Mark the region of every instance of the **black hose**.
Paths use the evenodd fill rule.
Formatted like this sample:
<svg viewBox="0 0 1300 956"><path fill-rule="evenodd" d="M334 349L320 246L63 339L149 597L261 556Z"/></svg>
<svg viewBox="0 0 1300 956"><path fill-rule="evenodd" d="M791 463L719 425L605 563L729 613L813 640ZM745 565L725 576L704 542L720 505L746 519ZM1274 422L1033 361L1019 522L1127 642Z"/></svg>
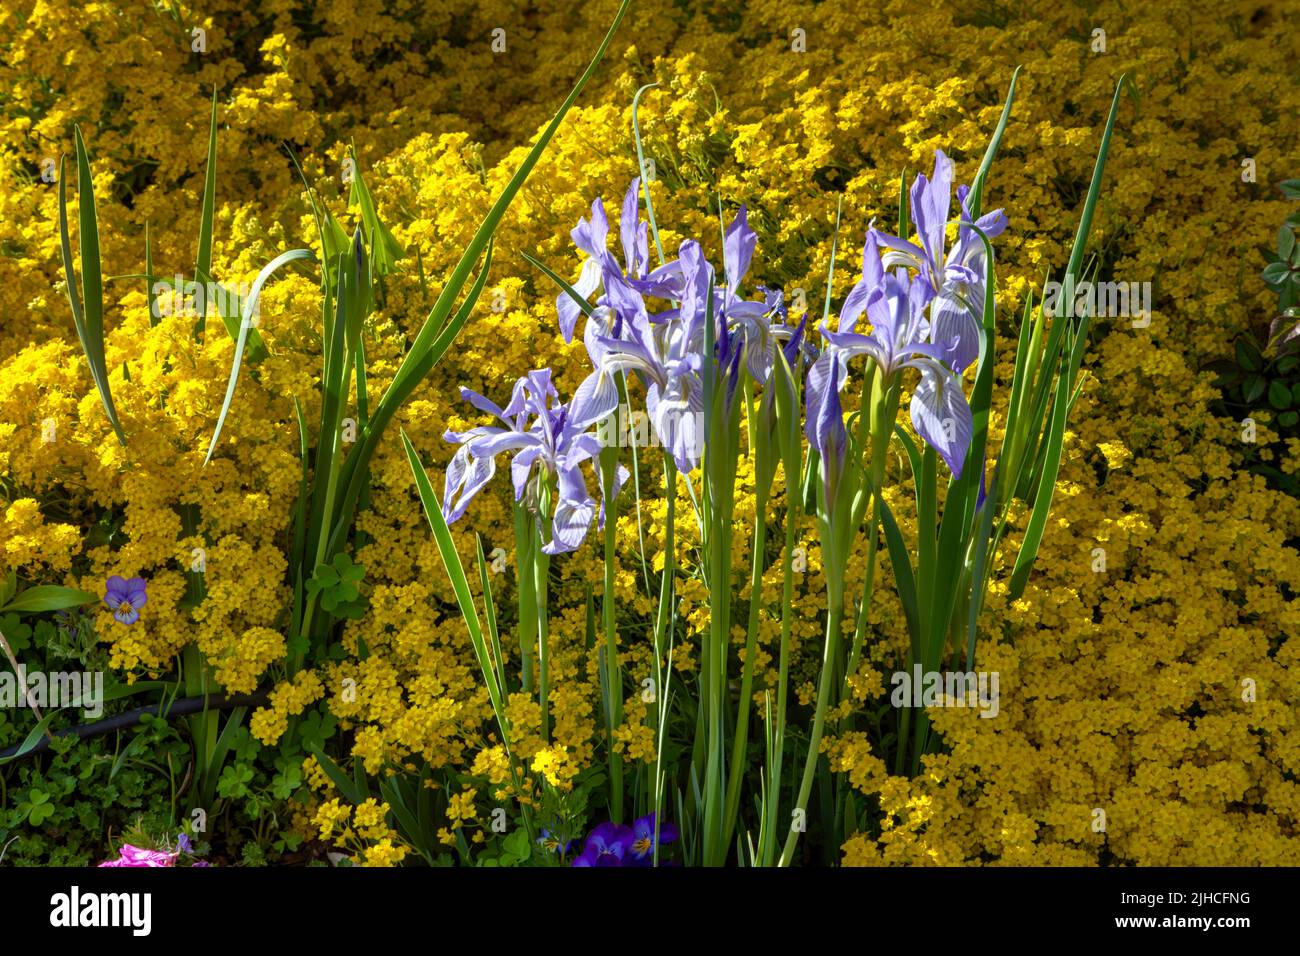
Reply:
<svg viewBox="0 0 1300 956"><path fill-rule="evenodd" d="M265 704L269 697L269 690L260 690L251 694L199 696L175 700L170 705L154 704L130 710L91 724L78 725L55 732L56 737L76 736L82 740L135 726L143 715L157 716L165 710L167 716L182 716L206 710L224 711L240 707L256 707ZM24 757L45 752L50 746L50 736L43 736L37 744L23 754ZM20 744L0 751L0 760L15 756L21 748Z"/></svg>

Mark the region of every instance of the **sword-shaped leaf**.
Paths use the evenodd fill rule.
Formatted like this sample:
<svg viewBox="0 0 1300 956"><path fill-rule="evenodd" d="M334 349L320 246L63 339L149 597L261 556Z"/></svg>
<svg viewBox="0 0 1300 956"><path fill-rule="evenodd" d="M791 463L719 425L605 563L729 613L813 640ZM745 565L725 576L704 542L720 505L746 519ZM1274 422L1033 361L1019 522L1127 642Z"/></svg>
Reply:
<svg viewBox="0 0 1300 956"><path fill-rule="evenodd" d="M78 336L107 416L120 443L125 447L126 441L111 394L106 366L103 318L103 293L97 211L88 156L79 127L75 127L76 160L78 169L79 233L81 268L81 296L78 295L76 278L73 267L66 204L66 180L62 158L59 173L59 224L66 289Z"/></svg>

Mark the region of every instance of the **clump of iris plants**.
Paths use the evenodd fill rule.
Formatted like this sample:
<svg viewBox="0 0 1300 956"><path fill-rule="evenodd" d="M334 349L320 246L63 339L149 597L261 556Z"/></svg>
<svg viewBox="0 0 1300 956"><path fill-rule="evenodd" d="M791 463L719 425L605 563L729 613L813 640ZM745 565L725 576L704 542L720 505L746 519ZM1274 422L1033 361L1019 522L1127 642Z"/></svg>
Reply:
<svg viewBox="0 0 1300 956"><path fill-rule="evenodd" d="M658 845L641 832L668 805L679 809L672 831L688 864L789 865L814 806L844 807L844 781L818 771L825 734L856 728L849 686L872 636L869 620L880 540L884 541L910 634L906 671L976 664L979 613L1014 500L1030 515L1006 588L1014 598L1022 592L1044 532L1088 330L1088 316L1049 319L1031 296L1021 317L1001 447L989 442L999 324L994 242L1010 225L1004 210L983 211L984 187L1015 98L1014 78L1000 122L973 180L957 186L955 165L941 149L905 190L896 229L866 228L860 279L835 309L831 293L838 228L820 321L789 317L782 292L749 281L758 239L742 203L721 232L721 268L711 264L700 241L688 238L667 258L644 179L634 178L622 201L616 255L600 197L570 234L584 257L575 282L529 257L561 290L555 305L563 339L581 334L591 368L568 402L560 403L547 369L520 377L505 408L466 390L461 396L498 423L444 436L456 445L441 505L409 441L407 454L477 653L507 750L511 731L502 705L510 683L489 647L447 527L494 475L496 456L510 452L515 501L522 690L539 695L543 738L549 741L547 591L550 559L581 547L593 523L604 532L601 669L610 820L589 833L575 865L621 865ZM666 513L657 609L645 640L651 663L648 723L656 739L653 766L637 768L629 789L616 739L625 693L613 583L618 560L612 516L625 485L659 456ZM782 612L776 684L756 687L755 663L769 577L767 537L779 468L785 476L780 606L791 604L795 528L804 513L816 517L826 589L824 645L811 709L796 710L790 700L791 614ZM676 674L677 507L684 488L701 538L695 571L708 594L709 617L690 672ZM898 774L919 774L924 758L944 748L921 702L897 704L879 741ZM733 552L741 457L751 458L755 507L746 609L741 617ZM1118 102L1117 90L1065 277L1078 280ZM906 535L887 501L891 452L907 463L917 516L914 534ZM648 450L623 442L620 411L638 405L654 434ZM867 563L862 593L849 593L849 561L865 538ZM488 636L497 641L495 610L487 605ZM599 509L589 490L588 471L599 485ZM897 422L906 397L911 430ZM651 812L624 825L626 809ZM823 830L845 826L838 811ZM833 789L813 801L815 785Z"/></svg>

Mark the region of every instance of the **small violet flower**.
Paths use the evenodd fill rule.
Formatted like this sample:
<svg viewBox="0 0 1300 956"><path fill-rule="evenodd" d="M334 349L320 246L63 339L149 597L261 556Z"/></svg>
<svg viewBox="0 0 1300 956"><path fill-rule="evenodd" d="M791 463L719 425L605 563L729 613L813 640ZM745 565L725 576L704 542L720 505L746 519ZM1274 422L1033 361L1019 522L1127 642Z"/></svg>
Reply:
<svg viewBox="0 0 1300 956"><path fill-rule="evenodd" d="M631 828L610 822L605 822L594 828L586 838L582 852L573 860L572 867L619 867L625 865L625 858L630 858L635 837Z"/></svg>
<svg viewBox="0 0 1300 956"><path fill-rule="evenodd" d="M632 865L650 866L653 862L656 814L653 812L636 820L632 823L633 841L629 853ZM671 822L660 823L658 843L662 846L675 842L680 836L677 826Z"/></svg>
<svg viewBox="0 0 1300 956"><path fill-rule="evenodd" d="M559 837L547 829L543 828L540 835L537 840L537 844L547 851L562 856L567 855L572 845L572 841L561 841Z"/></svg>
<svg viewBox="0 0 1300 956"><path fill-rule="evenodd" d="M119 622L129 625L135 623L139 618L139 609L147 603L146 584L143 578L139 577L124 579L116 574L107 579L104 601Z"/></svg>
<svg viewBox="0 0 1300 956"><path fill-rule="evenodd" d="M635 820L630 827L609 822L598 825L587 837L582 852L573 860L572 867L650 867L653 863L656 817L653 812ZM673 823L661 823L659 829L659 845L666 845L679 839L679 829Z"/></svg>

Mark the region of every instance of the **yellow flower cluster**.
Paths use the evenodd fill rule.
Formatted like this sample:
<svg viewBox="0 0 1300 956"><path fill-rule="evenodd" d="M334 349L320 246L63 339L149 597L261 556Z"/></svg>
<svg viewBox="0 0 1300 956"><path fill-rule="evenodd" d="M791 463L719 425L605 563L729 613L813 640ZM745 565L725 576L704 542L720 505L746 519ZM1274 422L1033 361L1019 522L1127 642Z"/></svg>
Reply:
<svg viewBox="0 0 1300 956"><path fill-rule="evenodd" d="M260 709L253 714L250 723L250 732L265 744L273 744L286 732L289 718L302 713L308 706L321 698L325 691L318 676L312 671L302 671L289 680L278 685L270 696L269 706Z"/></svg>
<svg viewBox="0 0 1300 956"><path fill-rule="evenodd" d="M389 867L399 865L410 851L386 822L390 807L371 798L354 807L349 806L336 797L319 804L313 820L321 840L330 841L336 846L352 849L354 864L366 867Z"/></svg>
<svg viewBox="0 0 1300 956"><path fill-rule="evenodd" d="M80 536L79 530L70 524L53 522L47 523L37 500L22 497L9 505L4 514L5 534L3 541L4 564L10 568L46 566L51 570L68 570L71 565L71 556L77 548Z"/></svg>

